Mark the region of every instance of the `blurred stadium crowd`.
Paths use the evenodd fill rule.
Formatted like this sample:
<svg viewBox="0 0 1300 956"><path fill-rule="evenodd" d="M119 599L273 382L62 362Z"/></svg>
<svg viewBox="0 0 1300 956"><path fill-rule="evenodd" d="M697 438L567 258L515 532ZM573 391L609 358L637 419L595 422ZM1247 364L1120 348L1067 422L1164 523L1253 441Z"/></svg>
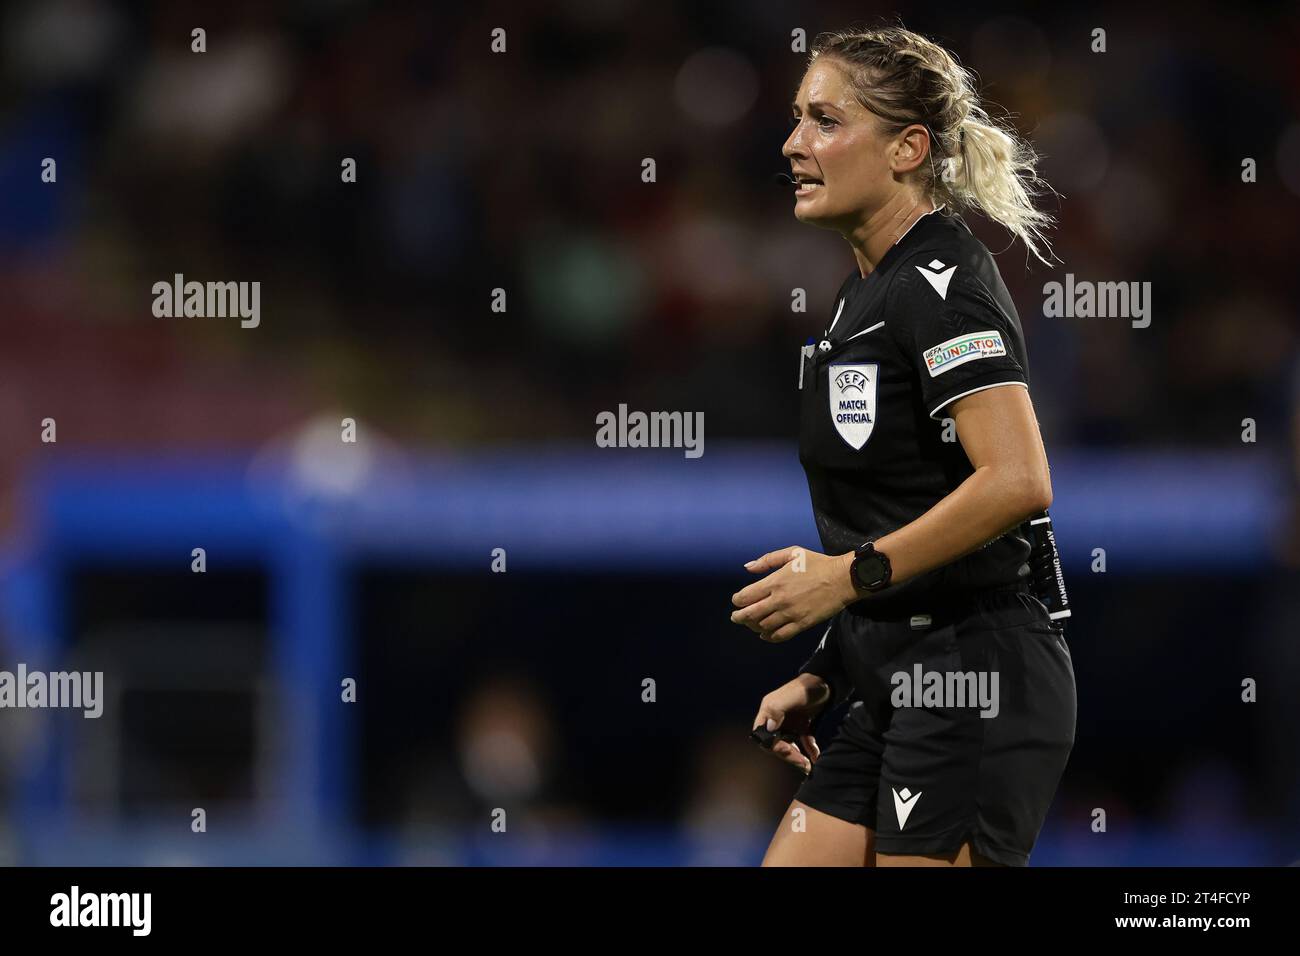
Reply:
<svg viewBox="0 0 1300 956"><path fill-rule="evenodd" d="M974 217L967 221L995 252L1027 333L1035 398L1049 449L1242 449L1242 419L1256 419L1261 467L1284 468L1300 444L1298 330L1300 223L1300 8L1255 14L1183 8L1176 19L1132 3L1046 10L1027 19L982 5L611 1L463 5L347 1L118 4L90 0L6 3L0 23L0 411L2 528L23 534L21 484L43 460L86 452L253 451L345 414L401 447L592 440L596 412L617 407L703 410L709 438L794 440L798 420L792 387L796 349L821 324L853 259L840 238L796 223L780 150L805 56L791 51L791 29L814 34L894 15L951 46L1045 156L1041 173L1055 188L1057 269L1033 263L997 229ZM581 821L591 809L563 788L566 751L537 683L494 675L463 691L456 748L434 741L395 778L383 819L409 825L490 806L500 793L533 794L557 821ZM696 769L672 811L689 826L769 829L791 789L782 769L757 762L729 726L682 742L676 756ZM1043 284L1071 273L1081 279L1153 283L1153 322L1141 330L1118 318L1060 320L1042 316ZM262 323L252 330L234 320L153 318L151 286L173 277L262 282ZM1198 814L1197 794L1241 812L1248 800L1234 771L1211 762L1168 784L1161 819ZM630 818L662 817L649 799L623 804ZM58 446L40 443L40 421L57 420ZM57 158L57 184L39 182L43 158ZM790 311L792 289L807 289L808 314ZM190 52L193 28L206 29L207 53ZM356 184L339 181L345 157L357 160ZM491 52L490 32L505 28L507 53ZM1107 52L1090 52L1095 27L1106 29ZM1242 182L1243 159L1256 160L1257 182ZM1299 565L1298 533L1279 542ZM643 159L655 159L656 182L642 181ZM506 311L491 309L496 288L506 290Z"/></svg>
<svg viewBox="0 0 1300 956"><path fill-rule="evenodd" d="M282 3L123 5L62 0L5 7L3 131L4 434L14 449L27 447L31 420L65 410L70 438L130 444L257 441L327 401L346 405L406 441L587 437L613 386L627 401L705 410L710 434L788 438L793 421L785 382L790 348L819 323L851 262L841 240L794 222L779 151L803 57L790 51L789 30L840 27L878 13L859 4L522 3L455 12L418 4ZM1059 192L1058 269L1026 268L1022 248L1007 249L1000 260L1027 327L1042 412L1053 442L1169 444L1231 442L1244 414L1278 425L1295 348L1300 172L1294 12L1244 33L1222 14L1185 10L1174 33L1161 13L1105 7L1033 22L964 8L899 10L909 24L948 40L1045 154L1044 174ZM149 286L174 274L262 281L266 324L254 333L218 323L152 320ZM1038 315L1042 285L1066 272L1103 281L1152 281L1155 315L1149 330L1114 320L1052 322ZM59 158L58 187L34 189L43 156ZM508 29L508 53L492 54L485 39L496 24ZM1090 53L1090 29L1108 26L1108 52ZM808 290L811 316L790 312L793 288ZM208 30L208 53L190 53L190 29ZM358 160L357 183L340 183L341 158ZM1258 183L1241 182L1242 158L1258 161ZM507 312L490 311L492 289L508 290ZM657 183L641 182L643 158L657 160ZM971 219L996 251L1006 239Z"/></svg>

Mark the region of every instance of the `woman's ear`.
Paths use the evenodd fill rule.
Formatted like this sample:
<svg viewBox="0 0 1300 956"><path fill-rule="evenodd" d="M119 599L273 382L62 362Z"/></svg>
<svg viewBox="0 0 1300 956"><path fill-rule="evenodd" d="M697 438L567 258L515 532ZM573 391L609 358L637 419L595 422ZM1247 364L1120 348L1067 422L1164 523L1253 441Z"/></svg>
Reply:
<svg viewBox="0 0 1300 956"><path fill-rule="evenodd" d="M930 145L928 132L922 124L911 124L899 133L895 140L891 160L891 169L897 173L906 173L916 169L924 162L929 154Z"/></svg>

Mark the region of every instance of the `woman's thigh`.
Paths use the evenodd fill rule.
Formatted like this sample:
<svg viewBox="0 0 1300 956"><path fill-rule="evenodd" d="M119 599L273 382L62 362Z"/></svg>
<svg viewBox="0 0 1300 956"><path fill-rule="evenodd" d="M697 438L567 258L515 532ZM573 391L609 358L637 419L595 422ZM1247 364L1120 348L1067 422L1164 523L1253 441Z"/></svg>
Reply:
<svg viewBox="0 0 1300 956"><path fill-rule="evenodd" d="M875 865L874 831L868 827L840 819L813 808L796 799L790 805L781 823L777 828L762 862L762 866L812 866L859 867Z"/></svg>
<svg viewBox="0 0 1300 956"><path fill-rule="evenodd" d="M960 846L958 850L943 854L909 855L876 853L876 867L950 867L999 866L1003 865L987 858L974 851L968 840Z"/></svg>

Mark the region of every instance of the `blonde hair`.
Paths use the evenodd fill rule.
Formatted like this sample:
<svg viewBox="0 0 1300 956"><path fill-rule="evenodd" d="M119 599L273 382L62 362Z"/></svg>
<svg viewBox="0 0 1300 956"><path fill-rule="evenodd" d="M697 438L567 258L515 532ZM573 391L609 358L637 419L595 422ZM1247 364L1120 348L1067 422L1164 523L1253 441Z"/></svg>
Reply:
<svg viewBox="0 0 1300 956"><path fill-rule="evenodd" d="M890 136L913 124L923 124L930 133L930 165L918 170L923 186L936 205L945 204L955 211L976 210L1004 227L1023 241L1031 254L1050 266L1042 250L1053 255L1042 230L1054 223L1053 217L1035 206L1034 199L1052 188L1036 174L1039 155L1013 128L991 119L979 99L972 73L941 45L899 26L860 32L821 33L815 40L808 63L827 56L848 66L851 85L858 102L887 123ZM946 174L939 174L933 160L936 153Z"/></svg>

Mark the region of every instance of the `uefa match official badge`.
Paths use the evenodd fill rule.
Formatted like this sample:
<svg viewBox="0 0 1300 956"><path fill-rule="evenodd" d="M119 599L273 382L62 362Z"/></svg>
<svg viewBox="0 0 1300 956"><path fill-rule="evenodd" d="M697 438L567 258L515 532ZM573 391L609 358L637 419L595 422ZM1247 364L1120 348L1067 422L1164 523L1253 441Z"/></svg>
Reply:
<svg viewBox="0 0 1300 956"><path fill-rule="evenodd" d="M868 440L874 428L876 413L877 397L878 363L869 364L833 365L828 366L830 414L837 431L847 444L855 450L860 450Z"/></svg>

